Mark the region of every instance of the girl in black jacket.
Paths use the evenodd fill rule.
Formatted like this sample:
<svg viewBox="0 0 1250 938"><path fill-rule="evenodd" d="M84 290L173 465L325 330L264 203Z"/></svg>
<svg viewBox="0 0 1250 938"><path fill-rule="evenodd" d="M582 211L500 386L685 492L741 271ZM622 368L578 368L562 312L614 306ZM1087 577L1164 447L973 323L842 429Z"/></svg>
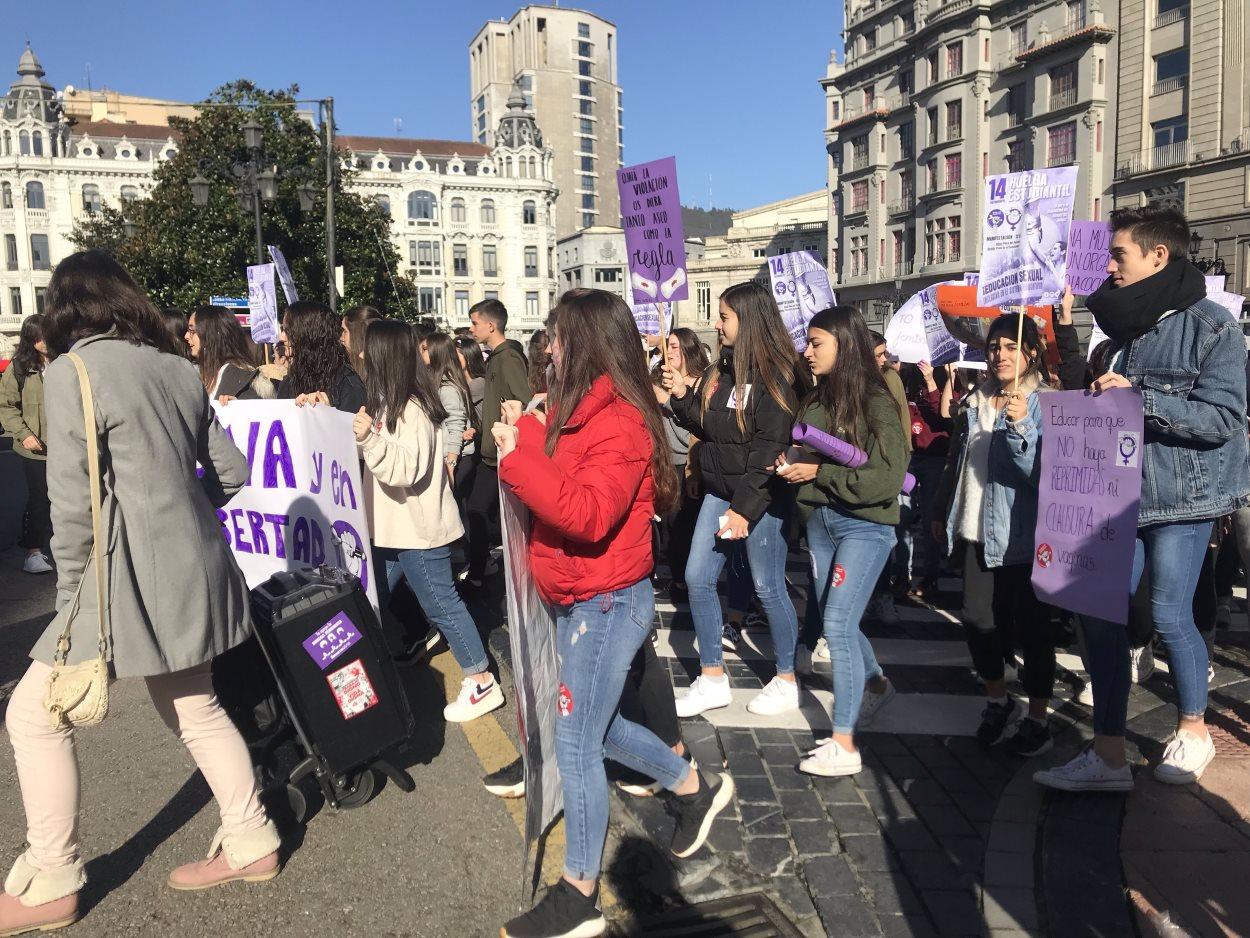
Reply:
<svg viewBox="0 0 1250 938"><path fill-rule="evenodd" d="M693 386L671 369L665 368L664 386L672 392L671 405L677 420L699 438L698 463L707 491L701 506L685 574L702 671L688 692L676 701L678 716L687 717L730 704L731 695L722 656L722 616L716 585L733 540L744 540L756 592L768 618L776 655L777 675L747 706L754 713L775 714L798 708L799 696L794 670L798 620L785 583L786 542L782 531L793 505L793 494L771 471L776 459L788 446L797 408L794 384L796 353L771 293L758 283L748 282L731 287L721 296L716 330L720 339L720 357Z"/></svg>

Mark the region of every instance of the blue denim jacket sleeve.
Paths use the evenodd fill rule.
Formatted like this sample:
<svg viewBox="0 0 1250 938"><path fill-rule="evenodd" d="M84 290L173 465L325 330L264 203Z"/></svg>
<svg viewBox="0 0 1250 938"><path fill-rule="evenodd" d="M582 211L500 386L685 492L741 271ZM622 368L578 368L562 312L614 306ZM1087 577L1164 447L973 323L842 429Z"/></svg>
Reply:
<svg viewBox="0 0 1250 938"><path fill-rule="evenodd" d="M1143 379L1141 386L1146 427L1157 434L1180 442L1219 445L1246 431L1246 404L1244 380L1246 355L1243 333L1232 322L1211 331L1199 353L1200 370L1187 397L1166 392L1172 389L1152 388L1150 379Z"/></svg>
<svg viewBox="0 0 1250 938"><path fill-rule="evenodd" d="M1023 479L1036 489L1040 479L1040 408L1039 395L1036 391L1029 395L1027 415L1016 423L1007 419L1005 410L998 415L996 428L1005 431L1005 437L1013 463Z"/></svg>

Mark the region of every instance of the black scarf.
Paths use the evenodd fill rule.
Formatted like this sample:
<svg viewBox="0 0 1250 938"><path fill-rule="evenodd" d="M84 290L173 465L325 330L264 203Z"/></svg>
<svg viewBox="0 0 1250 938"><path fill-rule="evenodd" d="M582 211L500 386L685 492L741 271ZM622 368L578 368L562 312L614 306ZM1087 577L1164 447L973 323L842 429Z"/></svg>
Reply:
<svg viewBox="0 0 1250 938"><path fill-rule="evenodd" d="M1176 259L1154 274L1133 284L1117 287L1110 276L1085 302L1100 329L1118 344L1123 345L1150 331L1167 310L1186 310L1206 295L1204 274L1186 259Z"/></svg>

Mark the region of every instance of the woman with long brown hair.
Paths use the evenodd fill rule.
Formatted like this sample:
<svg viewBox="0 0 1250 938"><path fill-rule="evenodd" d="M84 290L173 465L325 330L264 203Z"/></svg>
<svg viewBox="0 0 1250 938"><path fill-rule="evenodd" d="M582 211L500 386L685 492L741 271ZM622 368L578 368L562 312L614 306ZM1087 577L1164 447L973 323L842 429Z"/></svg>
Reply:
<svg viewBox="0 0 1250 938"><path fill-rule="evenodd" d="M195 363L211 401L224 397L231 399L273 399L277 394L271 381L260 373L255 348L234 314L220 307L200 306L189 317L185 338L192 359Z"/></svg>
<svg viewBox="0 0 1250 938"><path fill-rule="evenodd" d="M622 298L596 289L566 292L549 319L553 375L546 418L535 412L492 427L499 451L499 477L529 509L533 517L529 557L536 588L554 608L559 675L556 751L563 786L567 850L563 877L531 911L509 922L501 934L515 938L602 934L607 925L597 907L598 878L610 812L604 756L655 779L672 793L677 822L671 849L677 857L689 856L705 841L713 819L731 800L734 785L729 775L703 775L647 729L623 717L617 710L630 665L653 626L651 518L675 503L678 482L668 456L663 420L650 384L632 316Z"/></svg>
<svg viewBox="0 0 1250 938"><path fill-rule="evenodd" d="M359 373L349 364L346 350L341 342L342 320L324 304L314 301L299 301L287 307L282 318L279 339L286 347L290 360L289 368L277 391L280 399L295 399L297 404L329 404L340 410L355 414L366 402L365 387Z"/></svg>
<svg viewBox="0 0 1250 938"><path fill-rule="evenodd" d="M771 472L776 458L788 447L797 410L795 349L770 291L752 281L730 287L721 295L716 330L720 339L720 356L693 388L667 366L663 383L672 393L672 407L679 421L699 438L698 463L706 489L696 525L685 576L702 669L690 689L677 699L677 712L683 718L728 705L732 698L723 663L723 624L716 583L735 540L744 540L756 593L767 615L776 655L776 677L747 705L751 712L770 715L798 709L799 694L794 671L798 619L785 582L786 542L783 531L794 505L793 492Z"/></svg>
<svg viewBox="0 0 1250 938"><path fill-rule="evenodd" d="M369 323L382 319L383 317L380 311L374 307L366 305L359 305L348 310L343 314L340 341L348 357L349 364L363 379L364 373L363 360L365 331Z"/></svg>

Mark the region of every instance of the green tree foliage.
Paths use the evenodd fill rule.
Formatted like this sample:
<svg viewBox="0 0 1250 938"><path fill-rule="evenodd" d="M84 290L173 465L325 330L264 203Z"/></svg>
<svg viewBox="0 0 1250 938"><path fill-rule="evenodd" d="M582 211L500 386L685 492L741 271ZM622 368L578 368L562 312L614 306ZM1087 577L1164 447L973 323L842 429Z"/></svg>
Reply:
<svg viewBox="0 0 1250 938"><path fill-rule="evenodd" d="M242 126L250 117L263 127L263 167L278 170L277 198L261 205L263 242L280 247L287 259L301 298L325 301L329 295L325 248L325 169L322 140L306 114L297 110L298 85L279 91L266 91L245 80L219 87L207 101L218 106L202 108L198 119L170 118L180 143L176 156L157 167L151 196L129 203L120 210L108 206L75 227L72 238L79 247L104 249L118 258L159 304L189 308L206 302L211 295L246 295L246 266L256 263L254 215L235 195L249 183L236 177L231 167L248 161ZM381 216L372 202L346 190L354 171L343 168L340 152L335 177L336 263L344 267L344 294L340 305L372 304L392 315L412 314L411 281L395 274L399 259L389 236L389 219ZM194 205L189 181L198 174L209 180L212 188L207 206ZM310 184L315 192L315 204L311 212L301 212L297 187ZM133 238L124 233L127 220L138 227Z"/></svg>

